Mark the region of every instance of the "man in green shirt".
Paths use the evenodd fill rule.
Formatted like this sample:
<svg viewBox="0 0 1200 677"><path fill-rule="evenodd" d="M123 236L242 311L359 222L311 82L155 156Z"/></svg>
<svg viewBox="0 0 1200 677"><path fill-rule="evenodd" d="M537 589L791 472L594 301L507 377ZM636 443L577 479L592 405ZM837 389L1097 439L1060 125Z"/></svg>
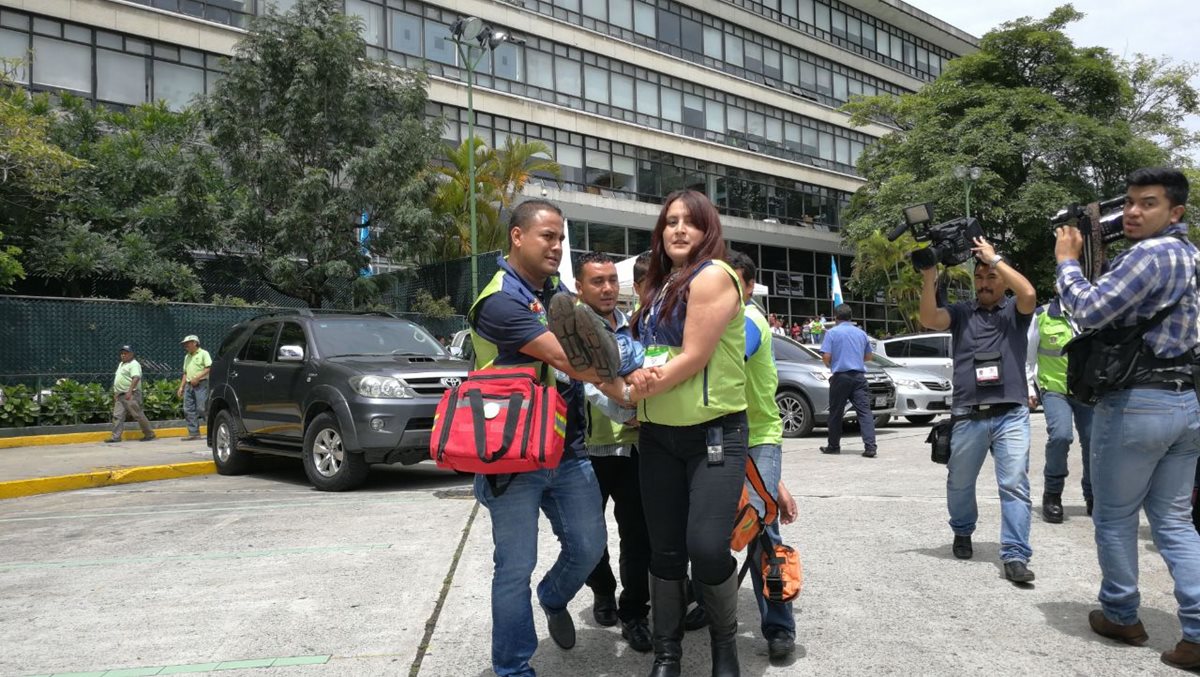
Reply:
<svg viewBox="0 0 1200 677"><path fill-rule="evenodd" d="M199 432L199 419L205 417L208 394L208 378L212 363L209 353L200 347L198 335L188 335L181 342L186 352L183 364L183 376L177 394L182 400L188 435L182 439L186 441L195 441L201 439Z"/></svg>
<svg viewBox="0 0 1200 677"><path fill-rule="evenodd" d="M132 418L138 422L143 436L140 441L155 440L155 435L142 409L143 398L140 388L142 373L140 365L134 357L134 353L131 345L123 345L120 349L120 361L114 377L113 388L114 398L112 435L105 443L116 443L121 441L124 424L127 418Z"/></svg>

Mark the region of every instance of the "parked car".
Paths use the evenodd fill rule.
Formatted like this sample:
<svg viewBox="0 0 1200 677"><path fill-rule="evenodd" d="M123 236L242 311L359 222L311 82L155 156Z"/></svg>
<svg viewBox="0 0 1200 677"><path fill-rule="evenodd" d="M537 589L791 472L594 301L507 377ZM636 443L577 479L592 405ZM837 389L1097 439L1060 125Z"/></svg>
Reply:
<svg viewBox="0 0 1200 677"><path fill-rule="evenodd" d="M947 332L934 332L900 336L884 339L872 339L872 351L903 366L929 372L949 380L953 379L953 363L951 347L951 334Z"/></svg>
<svg viewBox="0 0 1200 677"><path fill-rule="evenodd" d="M896 388L895 416L903 416L912 423L921 424L930 423L938 414L949 413L952 394L952 386L949 380L931 372L909 368L879 354L874 354L871 361L885 370L891 378ZM878 425L886 424L887 418L882 421L877 420Z"/></svg>
<svg viewBox="0 0 1200 677"><path fill-rule="evenodd" d="M218 473L229 475L249 472L256 452L301 458L308 478L318 490L341 491L359 486L366 478L371 464L413 464L428 458L433 418L442 393L465 379L469 365L452 357L427 330L412 322L383 313L315 314L310 311L265 314L236 325L220 344L211 369L208 438Z"/></svg>
<svg viewBox="0 0 1200 677"><path fill-rule="evenodd" d="M815 425L827 425L829 415L829 383L832 373L824 364L818 353L787 337L773 335L773 349L779 376L779 383L776 398L783 421L784 437L794 438L808 435ZM867 364L867 376L872 408L878 423L885 416L890 416L895 405L896 391L891 379L881 367ZM852 407L846 406L846 419L853 419L857 417Z"/></svg>

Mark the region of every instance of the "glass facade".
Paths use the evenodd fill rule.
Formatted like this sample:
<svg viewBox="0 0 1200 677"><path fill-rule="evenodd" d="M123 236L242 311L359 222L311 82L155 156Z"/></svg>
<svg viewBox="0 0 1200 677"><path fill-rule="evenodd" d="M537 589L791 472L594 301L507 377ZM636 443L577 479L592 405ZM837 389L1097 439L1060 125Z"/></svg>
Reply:
<svg viewBox="0 0 1200 677"><path fill-rule="evenodd" d="M263 11L270 0L126 0L134 3L213 22L244 28L248 26L250 20L255 14L256 6L262 7L259 11ZM280 3L288 7L294 4L294 0L286 1Z"/></svg>
<svg viewBox="0 0 1200 677"><path fill-rule="evenodd" d="M477 86L516 94L636 124L852 174L859 156L874 138L863 133L650 70L567 45L530 35L524 45L506 44L474 71ZM400 0L390 0L386 27L395 33L368 36L378 41L382 55L405 67L426 68L438 76L466 80L455 45L448 40L450 25L458 13L411 0L403 2L404 10L390 8L401 4ZM349 7L372 8L382 11L382 7L366 0L357 0ZM829 92L834 92L832 73L830 77Z"/></svg>
<svg viewBox="0 0 1200 677"><path fill-rule="evenodd" d="M68 91L93 101L115 107L131 106L149 101L164 100L174 110L184 108L193 98L210 90L222 74L219 56L164 43L124 35L77 24L39 17L6 9L0 11L0 58L20 59L21 63L11 75L15 81L35 91Z"/></svg>

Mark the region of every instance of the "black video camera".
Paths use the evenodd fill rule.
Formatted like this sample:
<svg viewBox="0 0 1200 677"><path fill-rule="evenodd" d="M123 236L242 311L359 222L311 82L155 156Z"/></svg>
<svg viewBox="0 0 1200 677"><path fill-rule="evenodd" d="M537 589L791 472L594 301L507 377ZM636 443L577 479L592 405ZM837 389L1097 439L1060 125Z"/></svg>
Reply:
<svg viewBox="0 0 1200 677"><path fill-rule="evenodd" d="M1070 205L1051 217L1050 224L1053 229L1066 225L1078 228L1083 236L1084 244L1080 264L1086 276L1093 281L1100 275L1103 258L1103 247L1123 238L1123 209L1126 198L1122 196L1099 202L1085 205L1077 204Z"/></svg>
<svg viewBox="0 0 1200 677"><path fill-rule="evenodd" d="M929 225L933 218L932 204L920 204L904 209L905 221L891 230L887 235L888 241L894 241L910 229L915 240L930 243L928 247L916 250L911 255L914 269L918 271L934 267L940 262L946 266L958 265L972 258L975 238L984 236L982 228L976 218L962 217L934 225Z"/></svg>

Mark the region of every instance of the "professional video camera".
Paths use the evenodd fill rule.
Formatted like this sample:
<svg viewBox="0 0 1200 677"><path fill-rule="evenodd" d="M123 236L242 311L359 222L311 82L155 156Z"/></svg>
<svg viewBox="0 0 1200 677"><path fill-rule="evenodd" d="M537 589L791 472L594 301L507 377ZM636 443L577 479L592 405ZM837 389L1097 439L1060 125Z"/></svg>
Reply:
<svg viewBox="0 0 1200 677"><path fill-rule="evenodd" d="M1100 274L1103 261L1103 247L1124 237L1123 224L1123 209L1125 197L1121 196L1107 200L1086 205L1076 204L1070 205L1051 217L1050 226L1055 229L1064 225L1074 226L1079 229L1085 240L1080 263L1085 275L1094 281Z"/></svg>
<svg viewBox="0 0 1200 677"><path fill-rule="evenodd" d="M936 266L939 262L946 266L954 266L962 263L973 257L974 238L983 236L983 229L975 218L961 217L934 225L928 225L933 219L932 204L927 203L904 208L905 221L892 229L887 235L888 241L894 241L911 228L914 239L920 242L930 242L930 246L911 252L913 268L919 271Z"/></svg>

